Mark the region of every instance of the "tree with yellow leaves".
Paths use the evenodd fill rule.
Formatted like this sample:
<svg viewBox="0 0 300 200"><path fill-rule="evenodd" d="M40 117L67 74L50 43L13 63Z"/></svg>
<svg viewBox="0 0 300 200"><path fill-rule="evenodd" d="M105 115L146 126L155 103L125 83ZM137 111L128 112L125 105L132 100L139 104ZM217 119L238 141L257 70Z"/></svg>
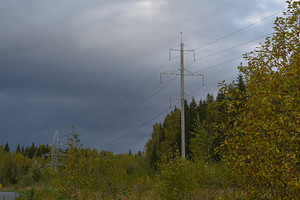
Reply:
<svg viewBox="0 0 300 200"><path fill-rule="evenodd" d="M299 22L300 12L300 1L289 1L287 11L283 13L283 17L278 17L275 22L275 31L272 36L266 39L265 43L253 51L244 55L247 64L239 67L240 72L244 74L246 82L247 92L243 92L237 89L234 93L230 92L228 85L224 84L221 90L230 100L224 100L223 105L227 108L228 116L231 116L223 127L225 131L226 138L222 145L223 159L234 174L240 176L242 181L242 189L246 199L300 199L300 158L299 154L300 148L300 103L299 99L300 81L300 26Z"/></svg>

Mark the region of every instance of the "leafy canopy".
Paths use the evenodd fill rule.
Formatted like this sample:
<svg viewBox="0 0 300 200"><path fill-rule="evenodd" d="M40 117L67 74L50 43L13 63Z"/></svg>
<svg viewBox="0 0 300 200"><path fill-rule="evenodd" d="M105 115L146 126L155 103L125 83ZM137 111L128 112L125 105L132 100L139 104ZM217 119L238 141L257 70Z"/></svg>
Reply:
<svg viewBox="0 0 300 200"><path fill-rule="evenodd" d="M274 32L272 37L266 38L265 43L251 52L244 55L247 64L239 67L240 72L245 76L247 92L243 92L237 89L235 93L230 93L228 85L223 84L222 92L233 100L224 100L223 103L227 109L229 119L224 126L226 138L223 144L222 149L224 153L223 158L233 173L238 175L244 179L243 184L246 198L267 199L298 199L300 187L300 169L299 160L300 138L300 104L299 99L300 79L300 47L299 43L300 37L300 27L299 23L300 11L300 1L287 1L288 6L287 11L283 13L283 17L278 17L275 22Z"/></svg>

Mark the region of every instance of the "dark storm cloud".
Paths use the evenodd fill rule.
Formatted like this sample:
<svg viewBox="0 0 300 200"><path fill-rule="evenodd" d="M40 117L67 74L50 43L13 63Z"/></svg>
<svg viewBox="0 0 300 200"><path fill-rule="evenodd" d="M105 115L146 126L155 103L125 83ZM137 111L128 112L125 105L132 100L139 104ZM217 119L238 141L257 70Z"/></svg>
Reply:
<svg viewBox="0 0 300 200"><path fill-rule="evenodd" d="M21 145L30 145L32 141L39 143L51 143L54 131L58 128L61 138L71 131L71 126L75 124L75 130L79 132L85 146L108 149L117 152L124 152L130 148L135 152L142 149L152 130L151 125L162 120L165 115L160 116L152 122L136 130L136 128L162 111L169 106L169 97L178 95L179 81L172 81L155 95L150 95L165 85L159 85L159 73L150 76L168 60L168 49L178 46L180 40L179 32L183 31L183 38L187 48L197 48L283 9L285 5L280 1L273 0L263 1L240 1L236 0L192 1L167 0L145 1L130 0L102 1L94 0L26 1L0 1L0 117L1 125L0 140L3 145L7 140L12 146ZM272 18L225 39L197 50L195 58L200 58L259 37L272 31ZM190 71L197 71L239 56L246 51L250 51L256 42L196 62L189 67ZM241 60L226 65L201 72L205 75L206 84L237 76L236 67ZM217 93L216 84L204 87L193 95L196 99L205 98L207 93ZM188 94L201 86L202 82L199 78L188 78L186 84L186 93ZM178 67L178 58L168 62L162 71L175 71ZM192 61L192 56L187 54L185 58L186 65ZM139 90L135 90L148 78L150 78ZM174 77L166 76L163 80L169 80ZM121 138L125 133L129 133L127 137ZM173 56L179 55L174 52Z"/></svg>

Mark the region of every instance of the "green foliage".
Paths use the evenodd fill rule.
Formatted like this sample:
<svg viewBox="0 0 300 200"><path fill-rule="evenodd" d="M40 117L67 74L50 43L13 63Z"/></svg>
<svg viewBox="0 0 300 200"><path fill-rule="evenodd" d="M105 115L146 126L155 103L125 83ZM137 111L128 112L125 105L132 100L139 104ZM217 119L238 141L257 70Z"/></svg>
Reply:
<svg viewBox="0 0 300 200"><path fill-rule="evenodd" d="M54 171L52 171L52 168L47 167L45 168L39 161L35 160L34 160L30 166L28 172L26 173L22 176L21 177L19 182L18 185L22 187L26 187L34 185L40 183L48 183L54 175Z"/></svg>
<svg viewBox="0 0 300 200"><path fill-rule="evenodd" d="M193 132L195 128L195 121L197 120L198 112L198 106L194 99L194 97L189 105L188 104L186 100L185 103L185 131L186 151L186 155L190 156L191 155L191 151L190 147L191 141L195 136L193 133Z"/></svg>
<svg viewBox="0 0 300 200"><path fill-rule="evenodd" d="M181 111L177 108L175 108L174 111L167 115L163 124L155 124L153 127L153 131L150 139L146 144L145 159L149 166L156 171L157 170L157 166L161 161L163 155L167 156L168 159L173 159L177 151L181 148L181 134L180 113ZM199 125L203 126L203 130L207 133L206 136L215 138L215 131L211 127L219 119L219 108L216 106L213 95L208 94L206 100L200 100L199 106L193 98L189 105L185 100L185 122L186 122L185 126L186 130L185 131L186 151L187 157L192 157L193 151L195 151L196 146L195 141L197 144L195 137L197 137L197 134L195 134L195 129L199 129ZM220 142L214 142L217 140L213 139L211 147L210 153L212 153L214 148L220 145ZM215 160L217 160L215 154L211 157Z"/></svg>
<svg viewBox="0 0 300 200"><path fill-rule="evenodd" d="M145 146L147 150L145 154L146 160L146 161L150 167L155 169L156 171L156 164L159 160L160 156L160 150L159 152L160 146L164 138L162 138L163 136L162 124L155 124L153 127L153 131L151 137L151 139L149 139Z"/></svg>
<svg viewBox="0 0 300 200"><path fill-rule="evenodd" d="M168 200L172 200L179 199L177 200L188 199L192 199L192 198L196 191L197 185L195 168L193 166L192 162L180 157L178 153L175 158L168 161L166 157L163 161L159 166L160 172L157 176L157 180L154 184L154 189L156 194L159 198Z"/></svg>
<svg viewBox="0 0 300 200"><path fill-rule="evenodd" d="M247 92L244 92L237 88L233 93L229 85L224 85L222 91L228 98L222 102L227 111L229 117L222 127L225 132L226 138L223 144L224 160L232 172L241 177L245 198L254 199L299 199L300 179L299 155L300 141L299 132L300 134L300 107L299 96L300 84L299 80L300 74L299 70L300 60L299 32L300 28L297 20L300 14L300 5L299 1L287 1L288 8L283 17L277 18L275 22L275 32L271 38L267 38L265 43L259 48L249 53L244 56L247 61L247 65L238 68L245 75Z"/></svg>
<svg viewBox="0 0 300 200"><path fill-rule="evenodd" d="M225 165L221 163L211 162L207 162L200 159L194 161L186 159L181 158L178 152L173 159L169 160L165 157L162 161L159 166L159 171L155 180L154 181L153 186L156 196L161 199L171 200L176 199L216 199L223 195L227 194L233 199L235 191L230 191L237 189L237 177L231 175L228 169Z"/></svg>
<svg viewBox="0 0 300 200"><path fill-rule="evenodd" d="M68 136L67 137L67 145L68 149L67 151L67 155L63 161L64 167L57 189L56 198L59 199L80 199L80 193L85 187L86 181L87 181L84 176L81 176L80 171L81 173L81 168L83 165L82 160L83 162L82 157L79 152L81 146L78 134L77 133L72 131L72 133Z"/></svg>
<svg viewBox="0 0 300 200"><path fill-rule="evenodd" d="M99 155L98 150L84 149L81 148L79 137L77 133L72 132L70 136L68 136L68 146L67 155L63 161L64 166L58 174L58 186L55 188L56 192L55 199L129 199L131 195L132 187L130 182L135 183L135 180L140 180L137 178L143 178L138 182L139 188L134 190L142 197L141 191L150 190L145 184L151 184L146 181L143 181L148 171L143 170L144 166L141 155L135 155L126 153L124 154L115 155L111 152L107 151L101 151Z"/></svg>
<svg viewBox="0 0 300 200"><path fill-rule="evenodd" d="M118 166L118 161L112 152L106 152L104 156L100 157L99 168L101 171L99 178L100 184L98 188L101 191L103 200L104 199L111 199L116 198L117 195L125 180L124 180L126 173L126 171Z"/></svg>
<svg viewBox="0 0 300 200"><path fill-rule="evenodd" d="M164 131L165 139L160 145L160 146L162 153L160 153L160 155L165 154L168 158L172 158L177 150L180 149L181 140L180 127L180 111L179 109L175 109L170 115L167 115L164 125Z"/></svg>
<svg viewBox="0 0 300 200"><path fill-rule="evenodd" d="M44 170L42 165L41 164L41 163L36 160L34 160L31 165L29 174L30 174L35 182L39 182L42 179L43 171Z"/></svg>
<svg viewBox="0 0 300 200"><path fill-rule="evenodd" d="M67 155L62 161L65 166L55 171L51 168L43 167L50 161L41 156L51 151L51 147L43 145L37 147L34 143L26 148L18 146L16 152L11 152L8 143L4 147L0 144L0 182L5 186L12 184L16 186L35 186L20 198L25 199L153 199L152 190L159 199L216 199L220 194L222 199L300 199L300 104L299 99L300 81L300 46L299 41L300 29L298 19L300 15L300 1L288 1L287 12L275 21L274 34L259 48L245 55L247 65L238 67L241 73L236 81L228 85L224 84L215 100L212 94L208 94L206 100L200 100L198 106L194 99L189 104L185 100L186 134L186 145L187 159L182 159L179 155L180 143L180 110L176 108L165 119L164 124L154 124L151 139L146 143L146 152L135 155L128 153L116 155L108 151L100 151L81 148L79 137L77 133L73 132L67 137Z"/></svg>
<svg viewBox="0 0 300 200"><path fill-rule="evenodd" d="M198 117L196 122L195 123L196 127L194 131L194 133L195 137L191 139L191 146L190 144L191 151L193 155L194 159L201 159L207 162L212 160L213 152L213 148L212 144L213 140L213 135L209 134L209 132L205 129L204 128L200 121L200 118Z"/></svg>
<svg viewBox="0 0 300 200"><path fill-rule="evenodd" d="M229 170L223 163L217 162L206 162L202 160L197 160L193 163L196 169L196 175L195 177L197 181L200 188L210 189L214 190L221 189L230 189L237 188L238 186L238 178L232 175Z"/></svg>

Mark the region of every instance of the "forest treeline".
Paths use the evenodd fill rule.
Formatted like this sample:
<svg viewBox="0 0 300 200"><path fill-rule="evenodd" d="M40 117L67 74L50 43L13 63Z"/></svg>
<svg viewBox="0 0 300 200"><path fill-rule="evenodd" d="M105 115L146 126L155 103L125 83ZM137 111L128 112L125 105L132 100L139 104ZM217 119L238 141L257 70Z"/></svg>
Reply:
<svg viewBox="0 0 300 200"><path fill-rule="evenodd" d="M94 161L105 159L113 159L118 163L116 168L122 169L127 176L136 171L142 170L146 174L153 174L157 172L160 164L165 163L179 155L181 137L180 128L180 109L176 108L166 116L163 124L155 124L153 127L153 132L151 137L145 146L145 151L133 155L130 150L125 154L114 155L112 152L104 151L99 152L95 149L85 148L78 147L80 156L83 159ZM216 134L216 130L212 128L216 123L227 119L220 104L225 98L224 93L218 93L216 100L212 94L207 94L207 98L196 103L195 98L189 103L185 100L186 128L186 150L188 159L194 160L199 159L205 162L219 162L221 158L220 154L214 150L219 147L221 138L225 136L221 131ZM0 144L0 183L6 185L15 184L25 186L29 186L33 182L40 182L45 177L49 178L51 172L46 168L51 162L51 155L52 147L47 144L36 146L33 142L32 145L25 148L18 145L15 151L11 151L8 142L4 146ZM230 84L232 93L237 89L246 91L245 83L242 75L240 74L237 79L237 81ZM59 151L66 154L71 150L67 148ZM115 166L111 166L114 170L112 171L116 172ZM43 173L49 173L44 176ZM108 162L114 162L111 160Z"/></svg>
<svg viewBox="0 0 300 200"><path fill-rule="evenodd" d="M18 145L15 151L11 151L8 142L4 145L6 146L0 145L0 158L1 162L0 167L0 183L5 184L3 185L10 184L16 184L21 180L23 176L27 174L30 169L33 160L35 159L39 160L39 162L44 164L45 160L42 156L52 151L52 147L47 144L45 145L43 144L37 147L33 142L32 145L25 148L23 145L21 149L20 145Z"/></svg>
<svg viewBox="0 0 300 200"><path fill-rule="evenodd" d="M41 145L37 147L33 144L29 147L25 148L18 146L16 151L11 150L8 143L4 146L0 144L0 181L4 187L22 188L31 187L30 191L21 191L21 199L165 199L169 200L178 199L300 199L300 59L300 44L299 40L300 30L299 18L300 14L300 2L287 0L287 8L282 17L277 17L274 23L274 33L259 47L248 53L244 54L245 64L241 64L238 68L240 73L235 81L228 84L224 82L220 83L220 89L217 95L207 94L207 99L185 101L186 149L186 158L181 158L180 151L180 109L176 108L166 116L164 122L154 124L151 137L145 145L145 150L134 155L131 151L119 155L105 150L99 152L95 149L83 148L80 142L80 135L73 131L67 137L66 149L60 149L64 155L60 159L61 166L49 167L51 163L51 157L43 156L52 150L50 145Z"/></svg>
<svg viewBox="0 0 300 200"><path fill-rule="evenodd" d="M217 162L221 160L221 154L216 150L219 148L224 137L224 132L215 126L219 124L224 123L228 120L228 115L222 104L222 102L226 100L228 101L232 100L229 93L226 96L224 92L219 92L216 98L214 98L213 94L207 94L206 100L200 100L198 104L194 98L189 103L185 100L185 131L186 153L188 158L191 159L200 158L206 161L212 161ZM162 156L166 156L170 159L174 158L174 156L181 148L181 112L179 108L175 108L171 113L167 115L163 123L156 123L153 127L151 138L145 145L145 159L148 165L156 169L156 166L160 163ZM246 85L242 74L240 74L237 79L230 84L228 92L234 94L238 90L244 93L246 92Z"/></svg>

